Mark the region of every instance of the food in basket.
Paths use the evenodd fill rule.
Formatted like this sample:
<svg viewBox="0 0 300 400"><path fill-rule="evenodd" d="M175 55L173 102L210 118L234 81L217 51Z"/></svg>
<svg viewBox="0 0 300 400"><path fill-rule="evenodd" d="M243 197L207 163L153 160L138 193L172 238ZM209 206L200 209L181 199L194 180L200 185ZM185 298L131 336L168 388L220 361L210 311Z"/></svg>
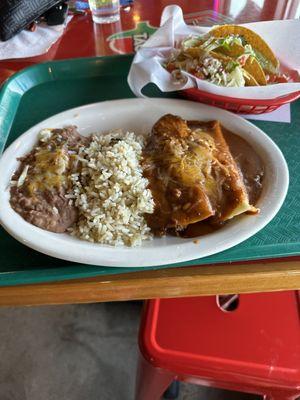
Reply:
<svg viewBox="0 0 300 400"><path fill-rule="evenodd" d="M180 81L185 80L182 71L190 73L200 79L206 80L217 85L226 87L263 86L271 84L288 82L288 77L280 73L279 62L276 56L266 42L257 34L251 30L242 26L236 25L222 25L214 27L206 34L199 36L191 36L183 40L179 43L178 47L164 64L164 67L171 73L173 78Z"/></svg>
<svg viewBox="0 0 300 400"><path fill-rule="evenodd" d="M195 237L222 227L229 220L243 213L257 213L256 203L260 195L264 170L262 161L246 141L222 127L218 121L186 121L176 116L168 114L159 119L153 127L152 131L146 138L131 132L114 131L107 134L95 134L85 137L80 135L74 126L61 129L43 129L36 147L27 155L21 158L20 166L11 179L10 202L13 209L27 221L41 228L54 232L67 232L81 239L104 244L136 246L155 235L160 236L169 233L184 237Z"/></svg>

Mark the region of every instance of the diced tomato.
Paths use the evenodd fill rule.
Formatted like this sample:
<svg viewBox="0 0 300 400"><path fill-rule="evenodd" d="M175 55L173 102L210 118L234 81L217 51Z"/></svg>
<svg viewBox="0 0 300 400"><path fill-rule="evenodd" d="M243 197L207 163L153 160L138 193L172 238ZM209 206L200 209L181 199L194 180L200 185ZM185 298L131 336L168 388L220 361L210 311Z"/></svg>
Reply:
<svg viewBox="0 0 300 400"><path fill-rule="evenodd" d="M248 56L247 55L243 55L238 58L238 62L239 62L241 66L244 66L247 60Z"/></svg>
<svg viewBox="0 0 300 400"><path fill-rule="evenodd" d="M168 63L166 69L169 70L167 71L171 73L172 71L176 69L176 67L174 63Z"/></svg>
<svg viewBox="0 0 300 400"><path fill-rule="evenodd" d="M268 74L267 76L266 74L267 82L268 84L277 83L287 83L289 80L287 76L285 75Z"/></svg>

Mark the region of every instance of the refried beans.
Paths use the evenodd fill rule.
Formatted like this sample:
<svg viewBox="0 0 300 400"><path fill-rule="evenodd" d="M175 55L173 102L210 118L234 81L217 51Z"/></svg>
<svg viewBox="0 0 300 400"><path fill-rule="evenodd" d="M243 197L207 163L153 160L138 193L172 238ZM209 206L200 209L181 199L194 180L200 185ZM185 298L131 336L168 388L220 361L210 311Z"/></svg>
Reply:
<svg viewBox="0 0 300 400"><path fill-rule="evenodd" d="M75 161L72 154L76 154L80 146L84 146L88 139L80 135L74 126L71 126L63 129L41 130L39 141L36 147L27 155L19 159L21 163L18 169L12 177L11 195L10 200L11 207L27 221L32 224L46 230L58 233L64 232L74 223L77 218L77 211L73 204L65 196L68 190L69 183L66 177L66 171L76 168Z"/></svg>

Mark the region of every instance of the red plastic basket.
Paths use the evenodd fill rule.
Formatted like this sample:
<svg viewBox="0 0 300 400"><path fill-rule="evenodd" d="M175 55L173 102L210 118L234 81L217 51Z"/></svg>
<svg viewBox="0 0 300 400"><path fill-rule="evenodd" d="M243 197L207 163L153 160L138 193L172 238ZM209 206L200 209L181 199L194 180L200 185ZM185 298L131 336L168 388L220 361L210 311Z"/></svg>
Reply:
<svg viewBox="0 0 300 400"><path fill-rule="evenodd" d="M245 99L229 97L225 96L221 96L202 91L196 88L184 89L186 90L181 91L181 95L187 99L211 105L231 111L236 113L253 114L260 114L274 111L279 107L287 103L297 100L300 96L300 91L289 94L285 96L279 97L275 99Z"/></svg>

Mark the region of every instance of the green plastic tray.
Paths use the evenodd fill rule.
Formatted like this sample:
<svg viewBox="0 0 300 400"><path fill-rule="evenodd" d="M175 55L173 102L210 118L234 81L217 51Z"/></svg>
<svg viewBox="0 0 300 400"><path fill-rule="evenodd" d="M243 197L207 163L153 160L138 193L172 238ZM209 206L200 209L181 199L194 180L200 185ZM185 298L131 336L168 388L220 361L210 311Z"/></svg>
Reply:
<svg viewBox="0 0 300 400"><path fill-rule="evenodd" d="M14 75L4 86L0 94L0 152L20 135L33 125L50 116L70 108L98 101L134 97L128 86L126 78L132 59L131 55L100 58L79 59L45 63L28 68ZM170 267L233 262L296 256L300 254L300 159L299 155L300 143L300 101L292 103L292 123L253 122L266 132L281 148L289 164L290 176L290 186L288 195L283 207L271 223L256 235L241 244L221 253L194 261L158 267L150 267L146 269L156 269ZM126 273L138 270L140 268L110 268L77 264L53 258L34 251L18 242L10 236L0 227L0 286L53 281L96 276L105 274ZM175 97L175 94L162 95L155 86L149 86L147 95L152 96Z"/></svg>

